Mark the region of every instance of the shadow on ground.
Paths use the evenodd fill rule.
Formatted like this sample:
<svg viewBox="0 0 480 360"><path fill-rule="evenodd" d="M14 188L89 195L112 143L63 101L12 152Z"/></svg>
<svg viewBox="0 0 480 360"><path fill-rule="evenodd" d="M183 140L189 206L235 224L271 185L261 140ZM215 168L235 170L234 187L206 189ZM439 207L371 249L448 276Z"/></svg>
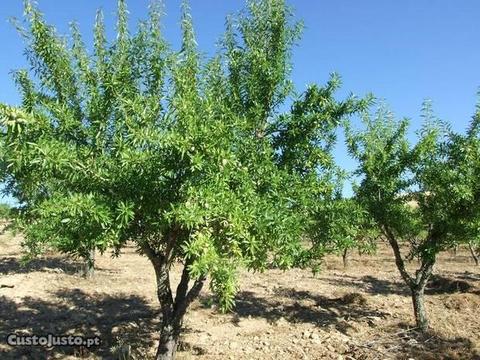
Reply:
<svg viewBox="0 0 480 360"><path fill-rule="evenodd" d="M271 296L267 298L257 296L251 292L246 291L238 293L233 323L239 323L243 317L262 317L271 322L275 322L282 318L289 322L294 323L308 322L320 326L332 326L339 331L348 334L348 330L353 327L355 323L366 322L379 329L377 338L364 344L351 345L349 351L345 354L357 359L392 358L401 359L410 358L432 360L437 359L444 360L475 359L480 360L480 355L475 349L475 344L467 338L459 338L447 339L432 331L426 334L419 333L408 324L401 323L391 328L381 328L382 320L389 315L371 307L366 297L359 293L351 293L339 298L330 298L307 291L299 291L292 288L277 288Z"/></svg>
<svg viewBox="0 0 480 360"><path fill-rule="evenodd" d="M382 355L388 355L388 358L403 359L407 359L412 358L426 360L463 360L467 359L476 360L480 360L480 355L475 349L475 345L471 340L464 338L445 338L433 331L428 332L424 334L417 331L406 323L401 323L393 328L387 329L383 332L377 335L377 339L374 339L356 348L351 348L349 353L356 358L365 358L370 359L371 353L377 353L380 359Z"/></svg>
<svg viewBox="0 0 480 360"><path fill-rule="evenodd" d="M464 279L453 278L440 275L433 275L429 281L425 293L428 294L449 294L458 293L475 292L474 286ZM472 279L467 279L470 281Z"/></svg>
<svg viewBox="0 0 480 360"><path fill-rule="evenodd" d="M434 333L420 334L412 331L402 334L397 332L390 334L381 333L381 338L374 340L355 346L350 346L349 350L344 354L349 358L360 359L396 359L400 360L409 359L436 360L480 360L480 355L476 350L473 342L464 338L460 338L446 339Z"/></svg>
<svg viewBox="0 0 480 360"><path fill-rule="evenodd" d="M348 275L342 275L341 277L335 278L322 278L322 280L334 285L347 286L354 286L362 292L377 295L391 295L410 296L410 292L406 284L401 281L394 281L385 279L381 279L368 275L364 276L359 279ZM459 293L480 293L472 283L479 279L469 274L452 274L451 276L433 275L426 286L425 294L430 295L435 295Z"/></svg>
<svg viewBox="0 0 480 360"><path fill-rule="evenodd" d="M320 326L333 326L340 331L345 332L350 326L351 321L367 321L378 320L388 315L368 306L366 298L362 295L357 293L348 294L340 298L330 298L307 291L299 291L292 288L277 288L269 298L259 297L252 292L246 291L241 292L237 295L235 311L235 315L232 321L237 324L243 317L259 317L267 319L267 321L274 323L282 319L292 323L310 323Z"/></svg>
<svg viewBox="0 0 480 360"><path fill-rule="evenodd" d="M118 344L119 339L123 339L134 348L148 349L152 344L151 334L156 331L156 324L155 319L159 317L147 304L143 298L132 296L111 296L105 295L91 296L78 289L55 292L56 302L50 302L33 298L24 298L22 302L18 304L4 297L0 297L0 337L3 343L9 333L36 335L54 334L59 335L80 335L88 337L99 336L102 342L100 346L96 348L87 349L79 347L56 347L49 349L42 347L9 347L4 351L0 350L0 359L46 359L62 357L66 355L87 356L91 352L103 358L113 358L113 347Z"/></svg>
<svg viewBox="0 0 480 360"><path fill-rule="evenodd" d="M370 275L367 275L360 278L345 274L334 278L330 277L320 277L321 280L333 285L349 287L353 286L363 293L372 294L391 295L391 294L403 296L410 296L407 285L401 281L393 281L385 279L380 279Z"/></svg>
<svg viewBox="0 0 480 360"><path fill-rule="evenodd" d="M0 259L0 274L12 274L27 273L35 271L50 272L58 272L70 274L76 274L82 267L82 263L65 258L55 258L51 257L45 258L36 258L24 263L20 258L11 256L9 257L4 257Z"/></svg>

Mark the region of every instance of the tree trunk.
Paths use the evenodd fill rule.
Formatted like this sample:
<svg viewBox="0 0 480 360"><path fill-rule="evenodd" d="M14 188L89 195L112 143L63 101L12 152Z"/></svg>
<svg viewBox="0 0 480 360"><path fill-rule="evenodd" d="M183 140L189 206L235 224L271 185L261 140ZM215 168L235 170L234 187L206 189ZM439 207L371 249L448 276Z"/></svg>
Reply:
<svg viewBox="0 0 480 360"><path fill-rule="evenodd" d="M91 249L87 257L85 257L84 262L83 276L86 278L91 278L94 276L95 262L95 249Z"/></svg>
<svg viewBox="0 0 480 360"><path fill-rule="evenodd" d="M171 360L175 359L178 342L182 327L184 316L188 307L193 300L197 298L204 284L205 277L201 277L195 280L190 289L189 288L190 276L189 269L192 259L185 261L181 278L176 291L175 298L173 297L169 275L171 263L170 250L163 254L159 254L145 243L140 245L142 246L142 250L147 256L151 262L155 271L157 287L157 295L160 305L162 315L161 324L160 338L155 360Z"/></svg>
<svg viewBox="0 0 480 360"><path fill-rule="evenodd" d="M427 314L425 309L424 298L424 287L420 289L416 288L411 289L413 305L415 317L417 328L422 332L426 332L428 328L428 323Z"/></svg>
<svg viewBox="0 0 480 360"><path fill-rule="evenodd" d="M426 312L424 298L424 293L427 283L431 276L435 262L435 257L427 256L422 259L422 264L420 268L416 271L416 276L410 285L414 310L415 317L417 328L422 332L427 332L429 325Z"/></svg>
<svg viewBox="0 0 480 360"><path fill-rule="evenodd" d="M458 246L459 245L455 245L450 251L450 252L454 258L457 256Z"/></svg>
<svg viewBox="0 0 480 360"><path fill-rule="evenodd" d="M479 264L479 256L476 252L475 247L470 243L469 242L469 247L472 257L474 260L476 266L480 265Z"/></svg>
<svg viewBox="0 0 480 360"><path fill-rule="evenodd" d="M348 253L348 249L347 248L345 249L344 250L342 254L343 266L345 270L348 267L349 263Z"/></svg>
<svg viewBox="0 0 480 360"><path fill-rule="evenodd" d="M156 360L171 360L175 359L178 343L179 333L180 335L181 320L178 324L162 324L162 329L160 335L159 347L158 347L156 355Z"/></svg>
<svg viewBox="0 0 480 360"><path fill-rule="evenodd" d="M181 279L176 292L175 300L173 301L172 293L169 286L165 291L165 285L169 276L168 271L162 270L157 277L157 284L160 283L157 287L157 291L160 302L162 314L161 328L159 345L156 356L156 360L171 360L175 359L178 342L182 327L184 315L192 301L197 298L203 286L205 278L196 279L193 285L188 291L188 285L190 278L187 264L185 264Z"/></svg>
<svg viewBox="0 0 480 360"><path fill-rule="evenodd" d="M421 258L421 266L416 272L415 278L411 276L406 269L404 261L401 255L400 248L396 238L390 230L385 227L384 232L393 250L397 267L402 277L411 290L414 313L417 327L422 333L428 330L428 323L427 314L425 309L424 296L424 291L427 283L432 273L436 258L436 256L431 257L431 255Z"/></svg>
<svg viewBox="0 0 480 360"><path fill-rule="evenodd" d="M156 356L156 360L175 360L178 338L180 331L182 316L176 319L174 312L174 302L172 294L169 276L169 268L167 263L158 257L153 263L156 275L157 287L157 294L159 301L162 315L161 324L160 338Z"/></svg>

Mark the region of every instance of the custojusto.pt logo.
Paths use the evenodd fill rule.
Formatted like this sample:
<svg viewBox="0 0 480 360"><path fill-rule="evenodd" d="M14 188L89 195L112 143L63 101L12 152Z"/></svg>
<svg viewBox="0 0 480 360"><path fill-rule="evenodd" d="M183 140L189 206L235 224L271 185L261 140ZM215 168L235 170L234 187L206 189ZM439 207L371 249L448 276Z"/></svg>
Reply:
<svg viewBox="0 0 480 360"><path fill-rule="evenodd" d="M21 335L13 333L6 336L6 343L11 346L41 346L45 347L62 346L83 346L87 348L100 345L101 339L97 336L89 337L70 335L56 335L52 334L40 335Z"/></svg>

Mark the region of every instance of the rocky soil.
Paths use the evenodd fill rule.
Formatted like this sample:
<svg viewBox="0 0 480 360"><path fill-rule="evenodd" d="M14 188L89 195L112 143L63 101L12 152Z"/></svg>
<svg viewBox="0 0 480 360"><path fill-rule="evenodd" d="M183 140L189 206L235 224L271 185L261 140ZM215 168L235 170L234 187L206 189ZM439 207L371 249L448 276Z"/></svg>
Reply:
<svg viewBox="0 0 480 360"><path fill-rule="evenodd" d="M349 267L344 269L340 257L330 256L317 276L306 270L270 270L263 273L240 273L241 289L233 312L225 314L218 313L215 302L207 287L187 314L178 354L178 359L336 359L480 359L480 267L475 267L466 250L460 250L456 255L448 253L442 255L429 286L426 303L433 330L422 336L415 331L409 294L396 271L388 246L380 244L378 254L370 256L352 254ZM24 266L21 261L20 239L7 234L0 237L0 359L115 359L128 352L133 360L153 358L157 341L158 311L153 271L147 260L129 246L119 258L112 258L110 254L98 256L96 273L93 279L83 279L78 274L81 265L70 259L54 254L49 254ZM5 342L5 336L11 332L33 334L70 334L101 337L103 343L97 348L74 348L10 347ZM175 271L173 281L178 280L179 272Z"/></svg>

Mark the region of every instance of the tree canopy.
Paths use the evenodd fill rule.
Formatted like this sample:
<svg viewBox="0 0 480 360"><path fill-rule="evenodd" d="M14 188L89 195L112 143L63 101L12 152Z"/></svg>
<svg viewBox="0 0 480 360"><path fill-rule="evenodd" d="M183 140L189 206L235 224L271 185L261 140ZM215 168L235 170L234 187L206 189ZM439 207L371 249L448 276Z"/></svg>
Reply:
<svg viewBox="0 0 480 360"><path fill-rule="evenodd" d="M211 288L218 296L223 309L231 309L236 289L236 271L239 266L259 270L271 265L286 268L295 264L306 253L300 239L313 232L320 199L332 193L335 168L331 153L336 129L345 117L366 107L370 101L352 96L341 102L334 98L341 81L335 74L325 86L313 85L297 97L290 79L292 47L299 38L301 27L283 0L248 0L246 11L228 19L221 50L209 60L201 56L196 44L192 21L187 3L183 4L181 49L177 51L167 44L161 33L161 6L155 2L151 5L148 19L141 22L133 34L128 30L126 2L119 0L115 40L107 40L102 12L97 12L92 52L84 43L77 26L73 23L70 36L60 36L31 1L25 4L25 22L17 25L25 41L30 70L20 70L13 73L23 100L20 107L1 105L2 133L0 140L1 178L6 184L6 192L19 200L18 226L25 234L27 247L33 256L51 247L67 253L86 257L93 248L102 252L112 248L117 255L129 240L151 261L156 273L158 295L162 310L162 325L158 358L169 358L174 355L183 316L190 302L197 296L208 275ZM178 261L185 267L174 298L169 276L170 267Z"/></svg>
<svg viewBox="0 0 480 360"><path fill-rule="evenodd" d="M463 135L453 131L447 123L440 120L434 116L429 103L425 103L423 111L424 123L418 134L418 142L412 146L407 139L408 123L407 119L397 120L384 106L380 108L373 118L369 114L365 114L364 119L365 129L360 131L349 131L347 138L350 152L359 163L357 172L361 177L361 181L356 190L357 197L366 210L370 213L378 228L389 242L393 250L396 263L402 277L412 290L417 325L424 331L428 325L423 305L423 294L425 286L432 272L438 253L453 247L459 243L465 243L478 236L480 215L480 189L478 184L480 151L479 124L480 117L478 111L472 119L469 130ZM406 261L416 258L420 260L420 268L412 275L407 270ZM408 254L401 254L401 244L408 245Z"/></svg>

